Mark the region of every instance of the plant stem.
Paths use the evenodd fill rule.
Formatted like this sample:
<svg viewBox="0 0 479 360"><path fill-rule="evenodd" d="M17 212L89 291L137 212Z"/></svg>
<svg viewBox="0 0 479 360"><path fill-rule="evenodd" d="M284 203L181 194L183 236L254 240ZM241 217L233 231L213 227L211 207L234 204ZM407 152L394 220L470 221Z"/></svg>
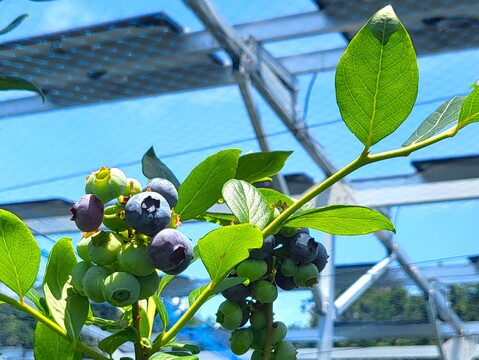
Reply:
<svg viewBox="0 0 479 360"><path fill-rule="evenodd" d="M267 321L265 339L265 343L263 349L263 360L270 360L271 358L272 343L273 327L273 305L271 302L270 304L266 304L266 309L265 309L267 316Z"/></svg>
<svg viewBox="0 0 479 360"><path fill-rule="evenodd" d="M345 167L326 179L295 202L270 223L262 232L264 237L276 233L277 228L287 219L309 201L334 184L342 179L349 174L368 163L368 158L364 156L360 156Z"/></svg>
<svg viewBox="0 0 479 360"><path fill-rule="evenodd" d="M192 319L195 314L201 307L209 298L212 294L216 284L211 281L204 290L196 299L178 321L165 333L161 339L160 338L154 339L152 351L153 353L158 351L165 345L169 343L188 322Z"/></svg>
<svg viewBox="0 0 479 360"><path fill-rule="evenodd" d="M96 360L108 360L110 359L88 347L79 341L75 343L71 340L65 330L56 323L50 319L34 309L23 302L17 301L1 293L0 294L0 300L6 303L27 314L46 325L50 329L71 343L74 350L78 351L83 353L89 357Z"/></svg>
<svg viewBox="0 0 479 360"><path fill-rule="evenodd" d="M143 346L141 341L141 337L140 324L141 315L140 310L141 312L140 306L138 301L137 301L132 304L132 326L137 330L140 335L138 339L134 344L135 354L135 359L138 360L146 360L148 355Z"/></svg>

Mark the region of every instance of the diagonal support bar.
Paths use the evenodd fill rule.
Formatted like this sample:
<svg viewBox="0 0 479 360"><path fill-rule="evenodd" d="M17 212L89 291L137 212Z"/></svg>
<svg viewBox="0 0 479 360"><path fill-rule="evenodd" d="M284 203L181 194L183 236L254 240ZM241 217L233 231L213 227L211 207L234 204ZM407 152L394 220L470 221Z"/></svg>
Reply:
<svg viewBox="0 0 479 360"><path fill-rule="evenodd" d="M294 77L285 70L282 65L267 53L260 45L256 44L250 39L249 47L233 27L229 26L209 0L183 0L186 5L195 13L218 43L229 55L235 64L244 58L245 71L249 73L252 83L312 158L328 177L338 170L322 147L310 136L308 129L300 115L296 105L296 95L297 91ZM282 85L289 90L291 101L285 101L277 95L282 92ZM251 50L251 45L255 50Z"/></svg>

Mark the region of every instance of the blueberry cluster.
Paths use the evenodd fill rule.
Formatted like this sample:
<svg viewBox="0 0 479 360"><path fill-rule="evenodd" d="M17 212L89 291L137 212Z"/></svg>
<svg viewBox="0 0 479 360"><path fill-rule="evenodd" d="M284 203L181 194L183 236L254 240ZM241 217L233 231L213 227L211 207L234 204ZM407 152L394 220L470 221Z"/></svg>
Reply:
<svg viewBox="0 0 479 360"><path fill-rule="evenodd" d="M323 245L310 236L308 229L285 229L279 233L265 238L262 248L250 251L249 258L237 265L229 277L239 277L249 279L245 282L226 289L222 294L225 299L220 305L216 315L216 321L226 329L231 330L230 344L233 352L238 355L244 354L250 349L254 349L251 359L262 359L266 335L269 331L272 335L272 358L276 360L283 360L296 359L296 350L292 343L284 340L287 332L286 324L268 318L268 305L274 302L278 296L278 288L285 290L290 290L300 287L310 287L318 282L318 273L323 270L327 263L328 256Z"/></svg>
<svg viewBox="0 0 479 360"><path fill-rule="evenodd" d="M148 298L156 292L159 284L159 270L168 274L178 274L187 268L193 257L193 248L190 240L175 228L175 221L172 221L172 209L176 206L178 199L177 190L170 181L160 178L151 179L143 188L138 180L129 178L119 169L103 167L86 178L85 193L72 207L72 219L80 230L85 232L77 245L77 252L82 260L72 270L72 286L91 300L100 303L105 301L119 307L130 305L139 300Z"/></svg>

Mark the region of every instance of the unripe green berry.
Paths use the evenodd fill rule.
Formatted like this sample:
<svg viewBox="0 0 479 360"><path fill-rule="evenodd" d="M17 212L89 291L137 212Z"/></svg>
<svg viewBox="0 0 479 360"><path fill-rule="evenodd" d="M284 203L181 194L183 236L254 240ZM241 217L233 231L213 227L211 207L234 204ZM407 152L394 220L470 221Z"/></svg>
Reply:
<svg viewBox="0 0 479 360"><path fill-rule="evenodd" d="M274 345L278 343L283 340L286 336L287 332L287 328L285 324L283 322L277 321L272 324L273 329L272 334L272 344Z"/></svg>
<svg viewBox="0 0 479 360"><path fill-rule="evenodd" d="M122 195L126 197L127 196L132 196L141 192L142 192L142 187L139 181L133 178L127 178L127 184L124 191Z"/></svg>
<svg viewBox="0 0 479 360"><path fill-rule="evenodd" d="M88 269L83 278L83 291L88 298L94 302L101 303L105 301L105 298L103 294L104 281L110 272L105 268L101 266L93 266Z"/></svg>
<svg viewBox="0 0 479 360"><path fill-rule="evenodd" d="M250 321L251 327L257 330L261 330L262 329L266 326L268 321L267 319L267 315L266 311L256 310L255 310L251 312L250 317Z"/></svg>
<svg viewBox="0 0 479 360"><path fill-rule="evenodd" d="M296 273L298 269L298 265L295 260L291 259L293 258L287 257L281 264L280 270L283 275L287 277L291 277L292 276Z"/></svg>
<svg viewBox="0 0 479 360"><path fill-rule="evenodd" d="M107 168L103 167L88 177L85 187L85 192L93 194L104 203L106 203L122 195L127 185L127 179L124 173L120 169L114 168Z"/></svg>
<svg viewBox="0 0 479 360"><path fill-rule="evenodd" d="M238 277L246 277L252 282L260 279L266 274L267 270L267 264L265 260L260 260L246 259L240 263L237 267L237 271L236 272Z"/></svg>
<svg viewBox="0 0 479 360"><path fill-rule="evenodd" d="M84 294L83 289L83 279L86 273L92 266L93 265L89 262L81 261L74 266L72 270L72 274L71 283L74 289L83 295Z"/></svg>
<svg viewBox="0 0 479 360"><path fill-rule="evenodd" d="M95 263L99 265L108 265L112 264L116 261L118 253L122 245L122 239L121 235L114 233L101 231L91 236L91 240L88 246L88 254L90 261Z"/></svg>
<svg viewBox="0 0 479 360"><path fill-rule="evenodd" d="M221 303L216 314L216 321L220 324L225 328L229 330L233 330L239 327L243 321L244 316L242 307L238 303L227 300Z"/></svg>
<svg viewBox="0 0 479 360"><path fill-rule="evenodd" d="M87 262L91 262L90 258L88 254L88 245L91 241L91 236L85 236L87 237L82 237L78 242L76 247L77 251L78 254L81 259Z"/></svg>
<svg viewBox="0 0 479 360"><path fill-rule="evenodd" d="M122 245L117 255L117 260L120 271L124 271L136 276L146 276L150 274L155 271L155 269L148 255L148 246L135 242L131 242Z"/></svg>
<svg viewBox="0 0 479 360"><path fill-rule="evenodd" d="M297 355L296 357L297 352L294 346L291 342L285 341L280 341L274 348L274 360L297 360Z"/></svg>
<svg viewBox="0 0 479 360"><path fill-rule="evenodd" d="M231 349L234 354L238 355L242 355L246 353L249 349L253 341L254 336L253 331L249 328L242 328L236 329L232 332L230 339Z"/></svg>
<svg viewBox="0 0 479 360"><path fill-rule="evenodd" d="M252 297L261 303L271 303L275 301L278 295L278 291L276 286L270 282L265 280L261 280L254 283L252 289Z"/></svg>
<svg viewBox="0 0 479 360"><path fill-rule="evenodd" d="M300 265L296 273L293 277L295 283L300 287L311 287L318 282L318 269L314 264L310 263L308 264Z"/></svg>
<svg viewBox="0 0 479 360"><path fill-rule="evenodd" d="M114 306L121 307L133 304L134 302L138 300L140 292L140 285L137 279L131 274L124 272L116 272L106 277L104 283L103 294L107 302Z"/></svg>
<svg viewBox="0 0 479 360"><path fill-rule="evenodd" d="M106 207L104 210L103 225L109 229L115 232L121 232L126 230L129 228L128 224L125 219L124 206L117 204Z"/></svg>
<svg viewBox="0 0 479 360"><path fill-rule="evenodd" d="M160 281L160 277L159 277L157 272L155 271L150 274L146 276L138 276L136 277L140 285L140 289L139 300L146 299L153 295L158 289Z"/></svg>

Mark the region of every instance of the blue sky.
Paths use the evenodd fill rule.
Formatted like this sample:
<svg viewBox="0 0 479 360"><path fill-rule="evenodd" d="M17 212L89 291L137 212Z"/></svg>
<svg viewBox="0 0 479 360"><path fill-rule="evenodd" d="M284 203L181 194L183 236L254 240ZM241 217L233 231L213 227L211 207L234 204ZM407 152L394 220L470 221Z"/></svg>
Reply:
<svg viewBox="0 0 479 360"><path fill-rule="evenodd" d="M241 148L244 152L260 150L237 87L228 86L203 91L166 95L135 100L0 119L0 203L7 203L57 198L73 201L82 195L84 176L102 166L120 167L130 176L144 181L140 165L141 156L152 145L159 156L182 181L196 164L210 154L228 147ZM435 261L439 259L457 260L479 252L474 226L479 208L477 200L403 207L394 210L398 240L413 262ZM19 28L3 37L5 41L154 12L164 11L192 31L201 30L201 25L179 0L165 2L144 0L111 2L60 0L52 2L36 3L25 0L0 2L3 24L23 13L31 15ZM423 119L449 97L468 93L470 84L478 78L479 51L476 49L419 58L420 86L417 104L410 117L395 133L372 149L378 151L399 147ZM361 144L348 131L342 122L335 101L333 71L318 74L311 93L307 122L313 135L328 152L338 166L344 166L362 150ZM352 178L369 178L413 173L410 160L479 154L479 126L473 124L455 138L416 153L408 159L395 159L359 170ZM318 181L323 178L323 174L264 102L258 98L258 103L271 146L274 150L295 150L285 168L284 173L305 172ZM310 0L281 2L260 1L238 4L224 0L216 2L228 21L236 23L315 10ZM385 256L385 250L373 236L340 237L336 244L337 263L344 264L378 261ZM344 42L338 33L299 40L268 44L267 49L277 56L337 47ZM213 227L209 225L186 225L183 230L194 242ZM312 75L298 77L300 88L300 105L304 104L306 91ZM279 316L289 319L298 319L297 308L285 306ZM195 264L186 274L207 276L200 264ZM310 293L295 295L297 302ZM289 298L282 294L286 304ZM42 242L46 248L49 242Z"/></svg>

